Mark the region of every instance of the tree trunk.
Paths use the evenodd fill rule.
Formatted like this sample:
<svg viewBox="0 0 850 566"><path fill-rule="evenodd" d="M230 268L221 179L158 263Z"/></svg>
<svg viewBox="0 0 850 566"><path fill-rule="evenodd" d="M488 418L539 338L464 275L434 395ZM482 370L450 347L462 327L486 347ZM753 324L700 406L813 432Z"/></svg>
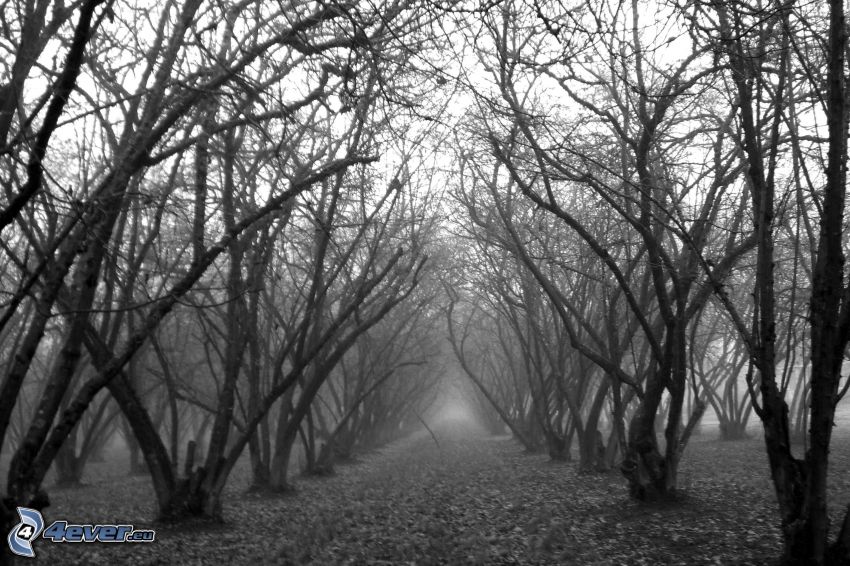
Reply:
<svg viewBox="0 0 850 566"><path fill-rule="evenodd" d="M645 395L634 414L630 425L625 459L621 466L621 471L627 479L631 497L640 500L654 500L668 497L672 486L668 486L664 460L659 451L655 428L656 411L660 403L664 388L660 370L656 369L647 377Z"/></svg>
<svg viewBox="0 0 850 566"><path fill-rule="evenodd" d="M287 482L288 465L292 446L287 444L287 433L292 407L292 402L295 390L294 386L282 397L274 439L274 451L271 460L271 468L269 476L269 481L266 487L274 491L290 491L291 487Z"/></svg>
<svg viewBox="0 0 850 566"><path fill-rule="evenodd" d="M720 430L720 439L724 441L735 441L747 439L749 436L746 430L746 423L733 419L721 419L719 424Z"/></svg>
<svg viewBox="0 0 850 566"><path fill-rule="evenodd" d="M567 461L571 460L570 448L566 441L565 437L547 429L546 434L546 438L548 453L551 459L555 461Z"/></svg>
<svg viewBox="0 0 850 566"><path fill-rule="evenodd" d="M268 486L270 477L269 461L265 456L261 449L259 435L259 431L251 435L249 442L249 449L252 473L252 481L251 490L257 490L262 488Z"/></svg>
<svg viewBox="0 0 850 566"><path fill-rule="evenodd" d="M598 426L604 404L607 397L611 382L607 379L603 379L596 393L579 439L580 457L579 470L583 472L589 472L595 470L599 470L601 466L604 467L604 462L600 462L599 458L598 443ZM577 414L573 418L581 418Z"/></svg>
<svg viewBox="0 0 850 566"><path fill-rule="evenodd" d="M82 485L82 476L85 462L82 456L76 453L76 443L75 434L73 433L60 450L55 461L56 481L56 485L63 488L70 487L78 487Z"/></svg>
<svg viewBox="0 0 850 566"><path fill-rule="evenodd" d="M297 438L298 427L292 427L291 422L283 425L283 429L277 432L275 453L272 460L272 467L269 488L276 492L283 492L290 491L294 488L288 483L288 471L293 447Z"/></svg>

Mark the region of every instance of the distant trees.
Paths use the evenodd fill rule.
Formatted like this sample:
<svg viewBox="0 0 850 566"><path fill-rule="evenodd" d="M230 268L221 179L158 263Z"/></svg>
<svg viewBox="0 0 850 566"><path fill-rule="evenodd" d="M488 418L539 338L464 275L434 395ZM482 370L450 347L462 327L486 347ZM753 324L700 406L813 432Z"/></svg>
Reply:
<svg viewBox="0 0 850 566"><path fill-rule="evenodd" d="M688 385L688 328L712 294L712 282L726 277L738 260L756 244L753 237L741 238L739 228L748 198L739 185L741 167L728 111L708 120L701 109L718 107L704 87L714 70L701 47L695 45L667 64L642 45L653 38L640 28L641 9L636 2L569 6L555 4L533 10L511 3L490 12L484 22L486 42L479 54L492 81L493 97L482 101L481 118L469 126L489 148L477 151L469 175L488 188L491 213L506 228L512 252L531 275L558 315L572 349L600 370L622 400L621 386L631 388L634 398L624 445L624 470L636 498L664 497L676 491L676 468L686 441L704 407L704 399L696 399L691 416L682 413ZM662 410L666 419L663 448L656 438L656 419ZM689 151L710 156L702 165L685 158ZM626 416L621 405L615 423ZM541 213L555 222L536 220ZM706 266L709 276L699 275Z"/></svg>
<svg viewBox="0 0 850 566"><path fill-rule="evenodd" d="M507 203L503 210L494 201L497 193L488 185L480 186L474 179L469 187L462 182L456 196L468 212L475 228L469 232L473 254L480 254L480 271L467 269L468 284L451 305L450 338L464 370L489 397L506 423L529 451L543 444L554 459L570 459L573 440L578 439L581 469L610 466L604 457L600 460L599 422L609 393L609 381L596 372L592 361L580 353L580 340L600 338L591 330L599 311L592 308L599 289L587 275L596 271L590 258L577 258L571 270L565 273L565 256L571 242L570 235L550 225L551 218L529 208L507 189ZM534 270L548 285L553 279L571 289L573 301L566 307L554 306L535 276ZM566 309L580 318L575 326ZM613 433L613 451L621 440ZM464 308L455 309L455 301Z"/></svg>
<svg viewBox="0 0 850 566"><path fill-rule="evenodd" d="M417 289L415 298L401 305L361 338L341 361L320 392L321 402L313 405L323 433L321 444L317 449L313 443L307 445L307 471L325 473L331 470L335 461L349 459L355 448L381 445L418 426L420 417L429 407L441 381L443 366L435 360L439 341L442 320L434 306L438 289L431 281L432 290Z"/></svg>

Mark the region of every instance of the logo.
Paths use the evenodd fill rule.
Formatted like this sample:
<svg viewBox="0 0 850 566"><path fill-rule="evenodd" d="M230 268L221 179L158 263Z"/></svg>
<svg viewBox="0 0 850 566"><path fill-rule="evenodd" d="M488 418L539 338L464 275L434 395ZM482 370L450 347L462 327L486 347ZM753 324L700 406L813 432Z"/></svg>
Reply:
<svg viewBox="0 0 850 566"><path fill-rule="evenodd" d="M20 523L10 531L7 539L10 549L14 554L25 557L33 558L35 554L32 548L32 541L41 533L44 524L43 519L39 511L22 507L16 508L20 518Z"/></svg>
<svg viewBox="0 0 850 566"><path fill-rule="evenodd" d="M155 540L155 530L137 530L131 525L116 525L112 524L100 525L85 524L81 525L70 525L65 521L54 521L45 530L43 518L39 511L19 506L17 510L21 522L9 532L7 539L9 547L14 554L25 557L32 558L36 556L31 544L40 536L54 543L71 542L84 542L88 543L97 542L108 543L139 542L151 542Z"/></svg>

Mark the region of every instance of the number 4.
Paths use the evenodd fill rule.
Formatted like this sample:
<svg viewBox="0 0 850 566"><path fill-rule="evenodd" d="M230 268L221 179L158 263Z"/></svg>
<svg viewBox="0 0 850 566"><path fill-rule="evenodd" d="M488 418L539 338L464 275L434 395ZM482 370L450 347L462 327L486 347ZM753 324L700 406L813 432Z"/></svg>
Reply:
<svg viewBox="0 0 850 566"><path fill-rule="evenodd" d="M67 526L67 522L63 521L56 521L43 532L42 537L55 542L59 542L63 540L65 535L65 529Z"/></svg>

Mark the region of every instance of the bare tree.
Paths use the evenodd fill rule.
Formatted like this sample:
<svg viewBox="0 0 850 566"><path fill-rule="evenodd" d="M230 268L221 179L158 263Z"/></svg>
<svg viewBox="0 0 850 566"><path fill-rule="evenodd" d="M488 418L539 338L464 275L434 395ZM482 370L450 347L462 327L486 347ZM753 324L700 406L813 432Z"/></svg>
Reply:
<svg viewBox="0 0 850 566"><path fill-rule="evenodd" d="M732 305L727 305L757 370L748 376L755 410L762 421L771 474L778 499L785 542L784 561L789 564L834 564L850 562L850 514L846 515L837 538L830 544L826 491L830 444L836 406L848 388L840 380L850 329L844 268L847 137L846 63L847 35L843 1L834 1L822 6L799 6L792 2L757 6L746 3L697 8L692 12L701 40L708 42L729 63L728 78L741 126L748 180L752 191L752 232L758 241L754 285L755 306L750 329ZM776 330L780 320L776 236L782 233L785 201L796 191L797 227L802 223L806 231L795 230L795 248L808 240L811 254L810 343L810 416L807 448L804 458L795 457L791 442L787 375L783 375L781 358L791 354ZM781 183L789 153L793 164L791 189L783 195ZM800 149L809 143L821 153ZM815 128L813 137L803 134L805 128Z"/></svg>
<svg viewBox="0 0 850 566"><path fill-rule="evenodd" d="M9 361L0 390L0 437L6 439L11 418L54 313L62 313L61 343L34 412L14 451L2 511L2 527L8 526L14 505L43 505L40 484L61 448L100 391L109 387L142 448L162 505L167 506L175 491L174 468L141 400L131 360L144 349L164 318L197 286L210 282L210 268L228 265L232 309L244 308L241 292L247 284L238 268L245 258L244 244L302 193L344 175L350 166L376 161L373 126L382 120L369 110L392 90L390 65L382 60L397 32L403 35L417 14L404 3L359 9L347 4L270 7L259 1L224 7L195 3L121 9L110 2L90 2L53 11L53 21L45 23L48 2L29 3L20 10L27 17L16 31L26 36L20 47L11 80L3 85L0 115L2 119L5 199L0 214L5 245L3 268L23 283L5 301L0 326L4 339L12 321L23 329L7 355ZM394 305L417 279L421 251L390 253L359 281L361 289L339 311L348 318L382 281ZM206 461L218 469L231 428L240 358L234 341ZM48 40L68 46L66 61L44 97L34 100L25 84L46 69L34 64ZM66 139L78 134L80 152L75 169L64 167ZM205 509L214 510L226 472L206 477L212 501ZM259 176L262 180L249 207L238 198L243 184ZM361 319L366 328L377 320L383 309L377 307ZM79 16L70 39L62 26L76 11ZM321 341L302 353L303 367L323 345ZM88 358L95 372L78 372ZM343 333L337 338L342 346L355 336ZM229 336L236 338L241 330L232 325ZM192 179L182 171L191 162Z"/></svg>

